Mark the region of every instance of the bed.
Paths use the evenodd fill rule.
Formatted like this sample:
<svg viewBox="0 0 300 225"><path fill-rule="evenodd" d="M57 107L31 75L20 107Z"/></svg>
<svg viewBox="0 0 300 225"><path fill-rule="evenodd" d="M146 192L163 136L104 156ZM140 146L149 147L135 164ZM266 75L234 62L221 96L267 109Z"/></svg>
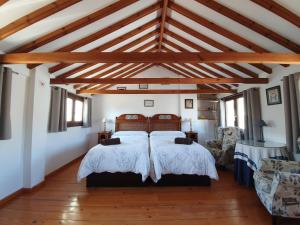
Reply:
<svg viewBox="0 0 300 225"><path fill-rule="evenodd" d="M185 134L179 130L181 130L181 118L171 114L157 114L150 118L150 147L151 145L150 158L151 168L150 175L153 181L158 185L186 185L209 186L211 179L218 179L218 175L216 170L214 158L208 150L199 144L194 142L192 145L179 145L174 143L174 139L177 137L185 137Z"/></svg>
<svg viewBox="0 0 300 225"><path fill-rule="evenodd" d="M149 175L150 166L149 153L149 147L148 132L149 126L148 119L142 115L138 114L124 114L116 118L115 132L112 137L115 138L120 138L122 144L118 145L102 146L104 145L99 144L90 149L82 161L78 173L78 181L79 181L86 177L86 183L87 187L114 186L143 186Z"/></svg>

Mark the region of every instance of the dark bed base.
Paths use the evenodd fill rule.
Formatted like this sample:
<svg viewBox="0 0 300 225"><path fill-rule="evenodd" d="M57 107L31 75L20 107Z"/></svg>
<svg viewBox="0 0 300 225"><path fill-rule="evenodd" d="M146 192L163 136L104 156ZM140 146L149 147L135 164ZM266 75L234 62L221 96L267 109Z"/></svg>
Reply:
<svg viewBox="0 0 300 225"><path fill-rule="evenodd" d="M211 182L209 176L185 175L175 175L171 174L163 175L161 179L155 184L149 177L145 182L142 182L141 175L133 173L113 173L105 172L103 173L93 173L88 176L86 180L86 185L88 188L95 187L134 187L157 186L210 186Z"/></svg>
<svg viewBox="0 0 300 225"><path fill-rule="evenodd" d="M211 185L211 181L209 177L208 176L188 175L183 175L165 174L167 175L163 175L161 179L154 185L159 186L209 186Z"/></svg>

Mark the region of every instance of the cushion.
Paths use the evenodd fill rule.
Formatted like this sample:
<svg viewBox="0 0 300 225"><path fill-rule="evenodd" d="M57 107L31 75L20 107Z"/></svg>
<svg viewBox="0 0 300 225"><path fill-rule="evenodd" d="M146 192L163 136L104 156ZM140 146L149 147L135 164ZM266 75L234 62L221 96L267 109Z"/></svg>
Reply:
<svg viewBox="0 0 300 225"><path fill-rule="evenodd" d="M175 144L179 144L190 145L194 142L193 141L191 138L184 138L178 137L176 138L175 139Z"/></svg>
<svg viewBox="0 0 300 225"><path fill-rule="evenodd" d="M120 139L121 138L113 138L109 139L105 139L101 140L101 144L106 146L107 145L116 145L121 144Z"/></svg>

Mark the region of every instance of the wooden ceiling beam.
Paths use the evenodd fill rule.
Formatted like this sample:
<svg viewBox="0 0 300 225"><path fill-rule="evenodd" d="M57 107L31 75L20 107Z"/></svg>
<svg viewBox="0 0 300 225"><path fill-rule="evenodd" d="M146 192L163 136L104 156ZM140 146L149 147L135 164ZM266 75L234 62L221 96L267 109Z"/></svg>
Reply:
<svg viewBox="0 0 300 225"><path fill-rule="evenodd" d="M132 73L127 73L120 76L118 77L122 78L124 77L129 78L133 77L150 68L154 65L153 64L149 64L146 66L144 66L138 70L136 70ZM116 85L114 84L109 84L111 85L107 85L101 86L101 85L96 89L100 90L98 89L104 90L112 87Z"/></svg>
<svg viewBox="0 0 300 225"><path fill-rule="evenodd" d="M55 1L50 3L26 15L7 25L0 29L0 40L2 40L21 30L50 16L75 4L81 1L82 0L57 0Z"/></svg>
<svg viewBox="0 0 300 225"><path fill-rule="evenodd" d="M300 17L294 13L284 7L278 3L272 0L249 0L270 11L293 24L299 28L300 28Z"/></svg>
<svg viewBox="0 0 300 225"><path fill-rule="evenodd" d="M96 75L94 70L88 72L77 77L80 78L85 78L89 76L94 74L93 78L101 78L107 75L108 75L107 78L111 78L115 76L115 75L119 75L126 72L131 69L140 64L133 64L129 66L126 64L121 64L104 71L102 71L104 67L108 68L110 66L104 66L107 65L108 64L104 64L104 65L99 67L99 69L95 72L101 72L97 74ZM140 51L141 51L147 48L149 44L146 44L135 50ZM76 88L76 89L80 87L80 85L75 85L74 88ZM154 44L155 46L156 42L154 41L150 44ZM147 51L150 51L154 49L155 47L152 48Z"/></svg>
<svg viewBox="0 0 300 225"><path fill-rule="evenodd" d="M173 2L169 2L169 3L168 7L173 10L182 15L190 19L207 28L231 40L255 52L261 52L259 53L268 52L268 50L244 38L220 26L204 18L177 4Z"/></svg>
<svg viewBox="0 0 300 225"><path fill-rule="evenodd" d="M168 17L166 21L173 26L183 31L212 46L213 47L218 49L224 52L236 52L235 50L224 45L202 34L195 30L190 28L179 22ZM259 76L257 74L237 64L232 64L230 65L226 64L229 66L233 67L233 68L242 72L247 75L254 77L255 77ZM265 72L270 74L272 73L272 69L271 68L264 65L256 64L250 64L253 66ZM193 47L199 51L204 51L202 50L198 50L200 46L195 44L195 43L189 41L189 42ZM186 41L182 43L184 43L188 41L188 40L181 37L181 36L174 34L178 37ZM203 49L205 48L200 47ZM204 49L207 51L209 50Z"/></svg>
<svg viewBox="0 0 300 225"><path fill-rule="evenodd" d="M67 63L142 63L256 63L279 64L300 64L300 54L284 53L229 53L212 52L208 53L190 52L171 53L153 52L57 52L55 53L24 53L0 54L0 63L5 64L22 64Z"/></svg>
<svg viewBox="0 0 300 225"><path fill-rule="evenodd" d="M123 65L118 65L117 67L110 69L110 71L105 72L98 75L92 78L93 79L97 79L99 80L104 79L103 76L109 74L106 78L110 79L111 78L119 77L119 76L131 74L131 73L144 67L147 64L133 64L127 67ZM75 86L74 88L76 89L80 88L89 89L93 88L96 85L94 84L90 84L85 87L82 87L82 85ZM89 78L84 78L87 79L91 79ZM81 84L83 84L82 82Z"/></svg>
<svg viewBox="0 0 300 225"><path fill-rule="evenodd" d="M188 65L184 64L180 64L182 67L180 67L174 64L166 64L177 71L181 72L181 73L189 75L191 77L196 78L198 79L200 75L203 78L212 78L204 74L199 71L196 71L189 67ZM226 85L221 85L223 86L227 86L225 87L226 89L231 88L231 87L225 84ZM213 86L215 88L219 88L215 85L210 85ZM195 73L198 75L197 77L195 74ZM191 72L189 71L193 71L193 73ZM185 68L182 68L183 66Z"/></svg>
<svg viewBox="0 0 300 225"><path fill-rule="evenodd" d="M54 51L55 52L70 52L99 39L111 33L128 25L145 16L150 14L160 8L160 4L157 3L146 8L114 24L100 30L92 34L85 37ZM95 51L102 51L106 48L112 47L111 43L119 43L123 41L122 38L127 39L135 34L140 33L139 28L142 30L146 29L159 23L159 19L154 19L146 24L127 33L127 36L123 35L109 42L95 48L94 48L88 52ZM49 73L53 73L70 65L63 65L59 64L49 69ZM30 70L38 65L29 66Z"/></svg>
<svg viewBox="0 0 300 225"><path fill-rule="evenodd" d="M192 65L203 71L204 71L210 75L215 76L217 78L223 78L223 76L211 70L210 70L203 66L198 64L190 64ZM179 65L183 66L184 68L189 70L192 71L198 75L205 78L211 78L210 76L206 75L206 74L199 71L188 65L183 63L179 63ZM222 85L226 88L232 88L228 85ZM170 52L171 50L169 48L165 48L166 50ZM178 45L174 46L174 47L178 47L176 46ZM174 65L173 63L172 65ZM234 86L236 86L235 84Z"/></svg>
<svg viewBox="0 0 300 225"><path fill-rule="evenodd" d="M136 0L128 0L124 1L120 0L101 9L93 13L83 17L63 27L59 28L28 43L19 47L12 51L10 52L12 53L29 52L34 50L55 40L75 31L84 27L92 23L110 15L138 1Z"/></svg>
<svg viewBox="0 0 300 225"><path fill-rule="evenodd" d="M226 93L235 93L237 92L233 90L215 89L201 89L185 90L169 89L165 89L161 90L157 89L158 90L81 90L77 91L77 94L207 94Z"/></svg>
<svg viewBox="0 0 300 225"><path fill-rule="evenodd" d="M102 79L96 78L67 78L69 79L54 78L50 80L50 84L264 84L268 83L268 78L201 78L196 78L100 78Z"/></svg>
<svg viewBox="0 0 300 225"><path fill-rule="evenodd" d="M135 36L146 30L159 24L159 20L157 19L155 19L145 24L118 37L101 45L90 50L87 52L101 52L114 46L121 43L126 40ZM71 65L68 64L59 64L55 66L49 68L49 73L54 73Z"/></svg>
<svg viewBox="0 0 300 225"><path fill-rule="evenodd" d="M7 2L9 1L7 0L0 0L0 6L1 6Z"/></svg>
<svg viewBox="0 0 300 225"><path fill-rule="evenodd" d="M163 1L163 5L161 14L160 31L158 46L158 51L161 51L162 40L163 38L165 26L165 22L167 14L168 4L168 0L161 0Z"/></svg>
<svg viewBox="0 0 300 225"><path fill-rule="evenodd" d="M124 73L116 73L109 76L109 78L117 78L122 79L122 78L131 76L132 74L136 75L149 68L152 67L153 64L148 64L144 63L130 70L125 70ZM89 85L88 88L94 90L100 89L103 88L107 88L111 87L116 84L102 85L104 84L100 85L102 84L96 86L92 85ZM86 89L85 87L84 89Z"/></svg>
<svg viewBox="0 0 300 225"><path fill-rule="evenodd" d="M157 29L156 31L153 31L137 39L121 47L116 49L115 51L119 51L121 52L126 51L135 46L149 39L158 34L158 33ZM70 76L85 70L93 66L98 65L96 64L84 64L69 71L59 75L56 77L66 78ZM102 65L79 76L80 77L86 77L102 70L107 68L114 64L106 64ZM154 44L156 44L151 41L150 42L146 44L146 47L150 47L150 45ZM140 48L135 49L135 51L141 51L141 50L142 45Z"/></svg>
<svg viewBox="0 0 300 225"><path fill-rule="evenodd" d="M199 3L233 20L238 23L243 25L249 29L250 29L275 42L291 50L291 51L299 53L300 51L300 45L284 37L270 29L244 16L225 6L221 4L216 1L198 0L195 0ZM267 1L263 0L264 4L268 4Z"/></svg>
<svg viewBox="0 0 300 225"><path fill-rule="evenodd" d="M239 75L228 70L216 64L205 64L215 69L224 73L229 76L238 78L240 77ZM201 65L197 64L193 64L193 65L202 70L217 77L223 76ZM182 52L187 52L187 50L176 44L170 41L165 39L164 42L166 44ZM187 44L187 42L184 43ZM169 47L168 50L170 50Z"/></svg>

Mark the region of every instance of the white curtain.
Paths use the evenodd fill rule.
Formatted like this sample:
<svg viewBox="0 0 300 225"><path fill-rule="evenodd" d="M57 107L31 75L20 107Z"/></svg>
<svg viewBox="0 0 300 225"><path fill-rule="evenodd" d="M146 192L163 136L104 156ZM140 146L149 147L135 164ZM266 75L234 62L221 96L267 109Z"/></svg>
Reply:
<svg viewBox="0 0 300 225"><path fill-rule="evenodd" d="M84 106L83 123L83 127L91 127L92 125L91 119L92 115L92 99L88 98L85 98L84 101Z"/></svg>

